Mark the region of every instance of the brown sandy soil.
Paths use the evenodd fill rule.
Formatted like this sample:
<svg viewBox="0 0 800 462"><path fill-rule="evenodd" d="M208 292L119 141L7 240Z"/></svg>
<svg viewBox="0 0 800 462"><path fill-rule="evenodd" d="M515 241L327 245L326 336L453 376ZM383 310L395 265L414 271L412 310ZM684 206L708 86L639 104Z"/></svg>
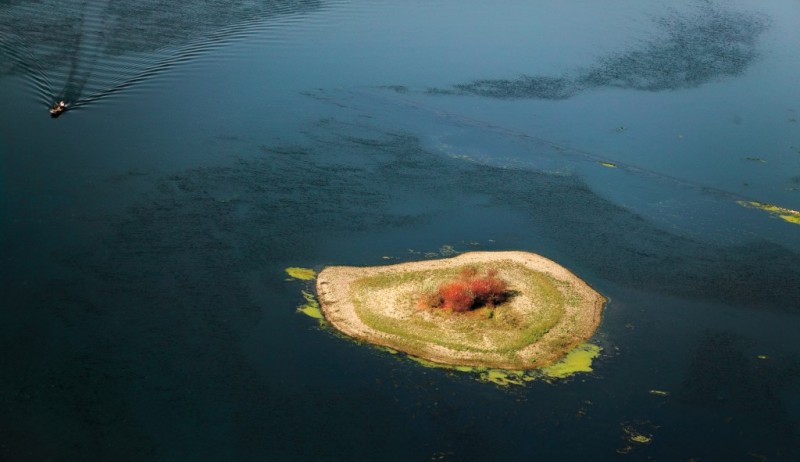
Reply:
<svg viewBox="0 0 800 462"><path fill-rule="evenodd" d="M336 328L345 334L370 343L385 346L441 364L516 369L529 369L551 364L592 336L599 325L603 307L607 300L567 269L550 260L533 253L513 251L499 252L470 252L451 258L373 267L332 266L322 270L317 279L318 298L325 318ZM437 309L421 309L416 302L422 293L451 278L454 270L465 266L495 269L514 294L508 301L494 308L491 316L475 313L450 313Z"/></svg>

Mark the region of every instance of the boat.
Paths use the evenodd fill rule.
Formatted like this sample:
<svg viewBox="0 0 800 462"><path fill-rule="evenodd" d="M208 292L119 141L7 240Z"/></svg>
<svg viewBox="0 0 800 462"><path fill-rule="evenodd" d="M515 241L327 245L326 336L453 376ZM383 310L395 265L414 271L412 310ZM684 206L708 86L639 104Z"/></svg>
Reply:
<svg viewBox="0 0 800 462"><path fill-rule="evenodd" d="M67 105L63 100L56 103L51 107L49 111L52 117L57 117L65 111L67 107Z"/></svg>

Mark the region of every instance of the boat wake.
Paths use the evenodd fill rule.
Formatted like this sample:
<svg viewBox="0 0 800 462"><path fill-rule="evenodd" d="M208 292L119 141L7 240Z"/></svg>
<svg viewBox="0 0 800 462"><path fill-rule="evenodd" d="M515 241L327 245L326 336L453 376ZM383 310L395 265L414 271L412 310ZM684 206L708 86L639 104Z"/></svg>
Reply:
<svg viewBox="0 0 800 462"><path fill-rule="evenodd" d="M217 6L178 2L168 5L151 5L155 0L139 0L122 5L111 2L91 2L85 0L14 5L0 8L0 54L9 58L0 69L0 74L23 74L29 77L30 86L38 102L50 109L63 100L70 110L79 109L135 87L159 75L267 27L279 16L299 14L319 8L318 1L281 1L259 6Z"/></svg>

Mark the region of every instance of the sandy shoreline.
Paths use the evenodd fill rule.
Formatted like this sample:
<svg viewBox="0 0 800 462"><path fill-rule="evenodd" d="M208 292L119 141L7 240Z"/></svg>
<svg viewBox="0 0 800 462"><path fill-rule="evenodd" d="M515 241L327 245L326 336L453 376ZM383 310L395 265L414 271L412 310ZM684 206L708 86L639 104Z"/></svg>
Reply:
<svg viewBox="0 0 800 462"><path fill-rule="evenodd" d="M517 251L498 252L469 252L450 258L371 267L332 266L322 270L317 279L317 292L323 315L335 328L347 335L375 344L390 347L435 362L445 364L519 369L540 367L553 363L592 335L599 325L605 298L564 267L537 254ZM485 338L470 351L449 347L447 342L425 342L378 330L370 326L359 316L352 290L354 283L379 275L400 275L411 272L432 271L468 265L492 265L511 268L503 275L512 287L527 287L524 274L513 270L516 264L547 276L570 303L563 303L563 313L557 323L533 343L524 346L513 352L502 354L493 352L491 343ZM419 291L419 287L399 284L368 294L366 303L362 300L360 309L390 321L424 317L425 313L406 302L410 295ZM528 318L535 317L541 308L535 294L522 293L511 309Z"/></svg>

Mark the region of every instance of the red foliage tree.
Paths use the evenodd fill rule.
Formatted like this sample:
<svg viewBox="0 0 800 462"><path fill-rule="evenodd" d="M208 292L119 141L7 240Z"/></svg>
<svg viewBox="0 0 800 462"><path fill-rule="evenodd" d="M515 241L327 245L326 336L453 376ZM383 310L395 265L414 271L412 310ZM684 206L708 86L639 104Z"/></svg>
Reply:
<svg viewBox="0 0 800 462"><path fill-rule="evenodd" d="M470 290L469 284L462 281L454 281L440 286L438 292L443 301L442 308L450 310L454 312L461 312L469 310L472 306L474 301L474 297Z"/></svg>
<svg viewBox="0 0 800 462"><path fill-rule="evenodd" d="M492 277L488 276L473 279L469 283L469 287L474 297L474 303L476 306L489 305L495 305L503 302L506 298L506 293L508 286L506 282L495 277Z"/></svg>
<svg viewBox="0 0 800 462"><path fill-rule="evenodd" d="M504 302L508 296L508 283L496 277L496 271L488 270L485 276L479 277L477 267L467 267L460 272L459 279L440 285L436 292L423 294L419 301L419 306L425 308L441 308L455 312L463 312L483 306L493 306Z"/></svg>

